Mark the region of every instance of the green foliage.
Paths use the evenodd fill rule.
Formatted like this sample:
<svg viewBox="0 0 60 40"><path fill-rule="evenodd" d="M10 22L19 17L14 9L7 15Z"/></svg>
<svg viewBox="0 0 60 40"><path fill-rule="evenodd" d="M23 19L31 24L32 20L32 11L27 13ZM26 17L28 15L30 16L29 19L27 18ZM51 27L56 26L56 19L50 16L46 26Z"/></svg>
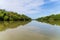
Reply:
<svg viewBox="0 0 60 40"><path fill-rule="evenodd" d="M44 22L45 21L52 22L60 20L60 14L56 14L54 15L53 13L52 15L43 17L36 19L39 21L43 21Z"/></svg>
<svg viewBox="0 0 60 40"><path fill-rule="evenodd" d="M21 15L15 12L12 12L0 9L0 21L27 21L31 20L31 18L23 14Z"/></svg>
<svg viewBox="0 0 60 40"><path fill-rule="evenodd" d="M4 17L5 22L8 18L8 16L4 16Z"/></svg>

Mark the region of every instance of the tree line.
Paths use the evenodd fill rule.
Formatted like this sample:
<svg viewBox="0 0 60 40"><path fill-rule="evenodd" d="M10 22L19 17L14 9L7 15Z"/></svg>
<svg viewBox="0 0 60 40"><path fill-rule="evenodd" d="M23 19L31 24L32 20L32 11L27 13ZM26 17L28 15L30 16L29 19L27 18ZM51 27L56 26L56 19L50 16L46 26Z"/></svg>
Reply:
<svg viewBox="0 0 60 40"><path fill-rule="evenodd" d="M45 21L49 22L60 21L60 14L53 14L48 16L37 18L36 20L44 22Z"/></svg>
<svg viewBox="0 0 60 40"><path fill-rule="evenodd" d="M31 18L23 14L19 14L15 12L8 11L1 9L0 10L0 21L27 21L31 20Z"/></svg>

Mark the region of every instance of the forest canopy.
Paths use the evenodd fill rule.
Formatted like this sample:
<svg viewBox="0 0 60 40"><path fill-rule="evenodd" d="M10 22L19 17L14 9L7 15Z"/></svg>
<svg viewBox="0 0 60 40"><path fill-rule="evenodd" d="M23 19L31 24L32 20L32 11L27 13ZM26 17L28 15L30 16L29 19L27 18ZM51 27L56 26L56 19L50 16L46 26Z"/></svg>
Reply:
<svg viewBox="0 0 60 40"><path fill-rule="evenodd" d="M39 21L49 21L47 22L59 21L60 19L60 14L53 14L51 15L39 18L36 19Z"/></svg>
<svg viewBox="0 0 60 40"><path fill-rule="evenodd" d="M1 9L0 10L0 21L27 21L31 20L31 18L23 14L19 14L15 12L8 11Z"/></svg>

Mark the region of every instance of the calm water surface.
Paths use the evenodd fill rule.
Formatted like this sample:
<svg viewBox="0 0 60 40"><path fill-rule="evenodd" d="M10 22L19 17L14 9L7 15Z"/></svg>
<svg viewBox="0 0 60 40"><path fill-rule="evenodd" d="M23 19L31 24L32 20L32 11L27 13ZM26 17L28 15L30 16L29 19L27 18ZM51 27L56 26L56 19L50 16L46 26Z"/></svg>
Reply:
<svg viewBox="0 0 60 40"><path fill-rule="evenodd" d="M60 26L57 26L57 25L51 25L51 24L47 24L47 23L41 23L41 22L37 22L37 21L31 21L30 23L27 22L27 23L25 23L24 22L22 23L22 22L19 22L19 23L15 22L14 23L11 23L9 24L9 23L5 22L4 23L0 23L0 40L60 40ZM15 26L17 26L16 28ZM14 25L16 25L14 26ZM5 28L5 27L7 27ZM17 24L16 24L17 23ZM20 24L19 23L20 23ZM24 24L23 24L24 23ZM17 24L18 24L18 25ZM14 27L13 26L14 26ZM13 27L13 28L12 28ZM15 28L14 28L15 27Z"/></svg>

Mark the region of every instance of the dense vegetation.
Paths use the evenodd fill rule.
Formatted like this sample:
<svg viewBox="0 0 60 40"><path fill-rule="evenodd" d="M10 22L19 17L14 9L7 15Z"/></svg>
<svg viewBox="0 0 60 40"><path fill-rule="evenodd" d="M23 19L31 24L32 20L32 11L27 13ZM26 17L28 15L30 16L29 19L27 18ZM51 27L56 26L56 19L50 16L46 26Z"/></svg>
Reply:
<svg viewBox="0 0 60 40"><path fill-rule="evenodd" d="M12 12L0 9L0 21L27 21L31 20L31 18L23 14L19 14L15 12Z"/></svg>
<svg viewBox="0 0 60 40"><path fill-rule="evenodd" d="M54 15L53 13L52 15L39 18L36 20L43 22L49 22L60 21L60 14L56 14Z"/></svg>

